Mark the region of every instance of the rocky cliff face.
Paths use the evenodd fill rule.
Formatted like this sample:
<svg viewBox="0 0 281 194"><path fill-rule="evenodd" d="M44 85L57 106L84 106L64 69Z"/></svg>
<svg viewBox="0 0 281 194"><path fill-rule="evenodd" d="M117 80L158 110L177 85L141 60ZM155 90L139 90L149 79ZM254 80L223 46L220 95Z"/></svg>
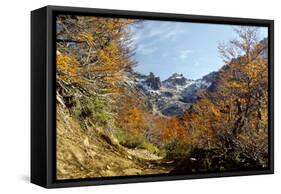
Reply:
<svg viewBox="0 0 281 194"><path fill-rule="evenodd" d="M155 77L153 73L151 71L148 77L145 82L147 85L149 87L153 90L159 90L161 86L161 82L159 77Z"/></svg>
<svg viewBox="0 0 281 194"><path fill-rule="evenodd" d="M185 86L193 81L193 80L185 78L183 75L183 74L174 73L172 76L167 79L163 81L163 85L166 87L174 88L178 86Z"/></svg>
<svg viewBox="0 0 281 194"><path fill-rule="evenodd" d="M217 72L212 72L204 76L200 79L196 80L195 82L191 84L183 90L181 95L182 97L182 101L186 103L192 103L198 98L197 93L199 90L204 89L210 88L215 82L217 76Z"/></svg>
<svg viewBox="0 0 281 194"><path fill-rule="evenodd" d="M209 87L214 82L216 75L215 71L201 78L203 79L194 80L186 78L181 74L175 73L165 80L161 81L159 77L155 77L155 76L152 72L147 76L139 74L135 74L135 80L130 82L133 83L139 91L143 93L151 103L153 105L155 111L165 116L171 116L183 114L191 105L197 98L197 93L200 89L204 89Z"/></svg>

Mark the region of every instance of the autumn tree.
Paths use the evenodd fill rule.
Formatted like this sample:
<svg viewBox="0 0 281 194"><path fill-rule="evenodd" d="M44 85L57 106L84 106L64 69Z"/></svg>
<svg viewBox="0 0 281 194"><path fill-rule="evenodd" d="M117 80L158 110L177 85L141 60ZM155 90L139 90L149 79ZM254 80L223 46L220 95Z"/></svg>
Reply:
<svg viewBox="0 0 281 194"><path fill-rule="evenodd" d="M122 72L126 69L135 64L131 57L132 51L130 45L130 34L128 26L134 23L136 21L125 19L118 19L87 16L79 16L59 15L57 18L57 38L56 42L57 46L57 59L58 79L63 80L67 79L77 83L77 77L79 77L83 84L95 85L97 87L90 89L98 93L112 93L117 91L118 80L122 79ZM68 70L72 68L72 72Z"/></svg>
<svg viewBox="0 0 281 194"><path fill-rule="evenodd" d="M210 124L210 128L215 134L213 144L220 149L222 154L227 154L230 158L235 159L246 160L254 165L266 165L267 160L266 155L267 155L268 101L268 72L267 49L267 44L266 40L258 41L258 29L254 27L243 27L235 29L239 38L231 40L228 44L220 45L219 49L226 64L218 73L217 79L215 85L207 92L207 98L210 99L217 114L214 119L213 123Z"/></svg>
<svg viewBox="0 0 281 194"><path fill-rule="evenodd" d="M267 39L261 40L258 39L258 28L252 27L243 27L235 29L238 38L232 40L228 43L219 45L219 50L226 64L218 71L214 83L207 89L198 91L198 99L183 116L184 124L190 134L190 140L194 146L201 150L199 155L203 156L204 163L208 163L210 168L219 169L224 167L229 163L242 167L250 166L254 167L261 166L266 167L268 159L268 99L268 76ZM206 154L206 150L212 154Z"/></svg>
<svg viewBox="0 0 281 194"><path fill-rule="evenodd" d="M132 57L133 53L133 48L130 41L131 39L130 25L136 25L138 21L128 19L87 16L59 15L56 18L56 47L57 53L56 58L57 80L57 89L56 94L57 102L69 111L71 115L79 117L83 126L89 123L94 124L94 127L99 127L110 136L117 124L117 116L120 111L117 107L120 99L126 92L126 88L121 84L126 72L130 70L135 63ZM133 124L141 123L137 107L130 109L130 116L137 121ZM124 104L129 111L129 104ZM134 126L131 122L129 126ZM138 125L133 127L140 128Z"/></svg>
<svg viewBox="0 0 281 194"><path fill-rule="evenodd" d="M254 128L258 130L262 129L266 130L266 128L263 124L267 122L267 107L268 73L267 48L267 43L263 41L258 41L257 36L257 28L253 27L242 27L235 30L239 36L239 39L232 40L226 48L219 47L219 48L225 61L230 56L235 56L233 51L240 54L230 61L221 74L221 88L219 94L224 92L223 97L226 96L229 101L229 111L231 115L229 119L234 121L233 129L234 135L241 131ZM233 111L237 114L231 114Z"/></svg>

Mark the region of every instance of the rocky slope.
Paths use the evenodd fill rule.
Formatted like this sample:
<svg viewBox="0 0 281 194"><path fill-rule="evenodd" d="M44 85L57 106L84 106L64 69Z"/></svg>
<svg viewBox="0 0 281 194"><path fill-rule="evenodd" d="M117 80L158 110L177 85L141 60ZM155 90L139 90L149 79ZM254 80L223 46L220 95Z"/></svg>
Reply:
<svg viewBox="0 0 281 194"><path fill-rule="evenodd" d="M89 120L81 121L74 117L59 104L57 108L58 115L57 120L57 178L61 180L66 179L97 177L120 176L151 174L158 174L169 173L172 168L172 162L166 160L162 157L154 154L145 149L130 149L120 145L116 139L110 134L105 132L104 129L97 127Z"/></svg>

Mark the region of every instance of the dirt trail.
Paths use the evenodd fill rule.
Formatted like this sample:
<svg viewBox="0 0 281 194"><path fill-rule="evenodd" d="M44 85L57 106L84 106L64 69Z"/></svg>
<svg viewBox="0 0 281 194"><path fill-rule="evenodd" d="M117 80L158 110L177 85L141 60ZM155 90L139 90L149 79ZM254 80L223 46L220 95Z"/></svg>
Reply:
<svg viewBox="0 0 281 194"><path fill-rule="evenodd" d="M140 168L132 168L131 170L135 169L139 171L139 174L159 174L168 173L172 170L174 161L168 161L164 158L162 157L149 152L148 150L142 149L127 149L127 151L132 160L135 160L137 164L138 163L140 164Z"/></svg>

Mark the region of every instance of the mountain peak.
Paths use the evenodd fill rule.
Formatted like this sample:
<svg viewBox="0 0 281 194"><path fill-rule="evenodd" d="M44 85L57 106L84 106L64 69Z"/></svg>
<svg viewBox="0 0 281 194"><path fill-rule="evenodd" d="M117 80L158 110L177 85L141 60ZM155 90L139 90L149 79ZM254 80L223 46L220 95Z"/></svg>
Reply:
<svg viewBox="0 0 281 194"><path fill-rule="evenodd" d="M154 90L159 90L161 86L161 82L159 77L155 77L155 76L151 71L148 77L145 82L146 82L149 87L150 87Z"/></svg>
<svg viewBox="0 0 281 194"><path fill-rule="evenodd" d="M171 76L167 79L171 79L169 78L174 79L179 79L184 78L183 74L175 73L173 73L172 76Z"/></svg>
<svg viewBox="0 0 281 194"><path fill-rule="evenodd" d="M184 74L175 73L173 74L167 79L162 82L168 87L184 86L188 84L188 83L192 81L190 80L189 80L182 75Z"/></svg>

